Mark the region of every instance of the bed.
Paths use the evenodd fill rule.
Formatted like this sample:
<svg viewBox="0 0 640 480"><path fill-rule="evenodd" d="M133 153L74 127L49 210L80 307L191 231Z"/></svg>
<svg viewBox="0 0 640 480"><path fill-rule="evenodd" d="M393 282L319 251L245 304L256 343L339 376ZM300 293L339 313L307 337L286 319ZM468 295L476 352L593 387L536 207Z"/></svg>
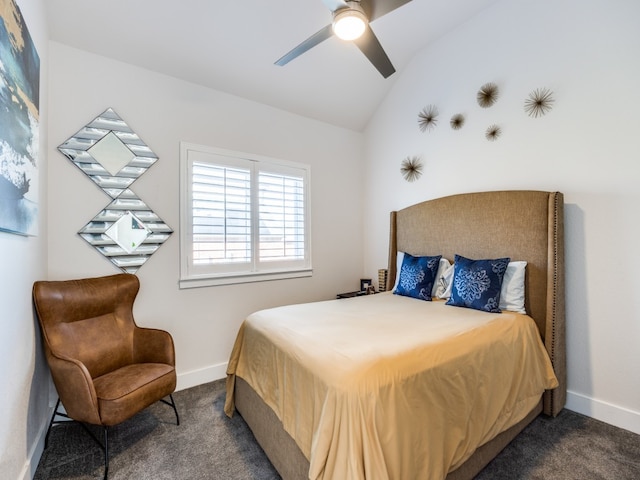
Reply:
<svg viewBox="0 0 640 480"><path fill-rule="evenodd" d="M228 365L226 411L231 416L237 409L283 479L370 478L424 478L471 479L540 413L555 417L564 406L566 395L566 371L565 367L563 195L558 192L524 191L501 191L454 195L417 204L390 214L388 291L395 285L399 251L416 256L440 255L452 260L459 254L471 259L505 258L527 262L524 303L526 314L505 311L495 314L447 305L442 301L427 302L389 293L270 309L250 315L241 327ZM421 339L424 321L416 321L426 310L443 343L434 343L431 330L427 347ZM453 327L450 318L464 312L466 317ZM475 349L475 345L495 353L496 359ZM393 330L411 333L398 338Z"/></svg>

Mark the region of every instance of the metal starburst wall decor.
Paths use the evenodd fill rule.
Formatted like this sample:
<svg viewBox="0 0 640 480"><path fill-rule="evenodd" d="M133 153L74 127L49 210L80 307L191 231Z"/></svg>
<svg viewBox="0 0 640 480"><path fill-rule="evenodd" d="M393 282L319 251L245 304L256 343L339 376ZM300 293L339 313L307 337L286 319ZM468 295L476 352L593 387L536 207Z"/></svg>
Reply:
<svg viewBox="0 0 640 480"><path fill-rule="evenodd" d="M529 94L529 96L524 103L524 111L530 116L534 118L545 115L549 111L550 111L555 100L554 100L552 91L546 88L541 88L535 90Z"/></svg>
<svg viewBox="0 0 640 480"><path fill-rule="evenodd" d="M501 134L502 132L501 128L497 125L496 126L495 124L488 127L485 133L485 137L490 141L496 141Z"/></svg>
<svg viewBox="0 0 640 480"><path fill-rule="evenodd" d="M402 174L406 181L412 182L418 179L422 174L423 165L419 157L415 156L409 156L403 160L401 166L400 170Z"/></svg>
<svg viewBox="0 0 640 480"><path fill-rule="evenodd" d="M455 130L459 130L463 126L465 121L465 117L461 114L456 114L451 118L450 123L451 128Z"/></svg>
<svg viewBox="0 0 640 480"><path fill-rule="evenodd" d="M484 108L490 107L497 101L499 94L499 90L498 86L494 83L490 82L485 84L481 87L477 93L477 101L480 106Z"/></svg>
<svg viewBox="0 0 640 480"><path fill-rule="evenodd" d="M437 121L438 112L437 108L433 105L428 105L422 109L422 110L418 115L418 124L421 132L435 128Z"/></svg>

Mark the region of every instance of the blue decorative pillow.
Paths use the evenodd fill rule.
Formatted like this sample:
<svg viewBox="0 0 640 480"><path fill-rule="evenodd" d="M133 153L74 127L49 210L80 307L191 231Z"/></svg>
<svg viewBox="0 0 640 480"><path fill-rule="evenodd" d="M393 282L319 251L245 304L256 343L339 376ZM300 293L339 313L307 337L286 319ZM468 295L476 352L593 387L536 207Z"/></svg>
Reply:
<svg viewBox="0 0 640 480"><path fill-rule="evenodd" d="M429 256L415 257L406 253L405 252L399 274L398 283L394 293L399 295L408 296L428 301L432 301L432 291L436 276L441 256Z"/></svg>
<svg viewBox="0 0 640 480"><path fill-rule="evenodd" d="M481 260L472 260L455 254L454 271L451 296L445 304L475 309L488 312L500 313L500 296L502 283L510 258L489 259Z"/></svg>

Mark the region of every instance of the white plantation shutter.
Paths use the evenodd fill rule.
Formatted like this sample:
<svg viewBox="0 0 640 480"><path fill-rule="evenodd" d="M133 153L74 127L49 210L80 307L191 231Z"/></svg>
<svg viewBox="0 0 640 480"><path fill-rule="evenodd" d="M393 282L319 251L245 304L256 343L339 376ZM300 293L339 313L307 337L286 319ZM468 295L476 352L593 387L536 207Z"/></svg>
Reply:
<svg viewBox="0 0 640 480"><path fill-rule="evenodd" d="M309 212L309 166L188 144L181 144L181 287L236 283L311 275Z"/></svg>
<svg viewBox="0 0 640 480"><path fill-rule="evenodd" d="M304 177L281 174L260 171L259 179L259 262L271 262L304 259L305 247Z"/></svg>
<svg viewBox="0 0 640 480"><path fill-rule="evenodd" d="M198 265L234 263L247 263L251 261L251 173L249 169L234 168L221 165L213 165L201 162L194 162L192 169L192 217L193 233L192 237L193 253L193 264Z"/></svg>

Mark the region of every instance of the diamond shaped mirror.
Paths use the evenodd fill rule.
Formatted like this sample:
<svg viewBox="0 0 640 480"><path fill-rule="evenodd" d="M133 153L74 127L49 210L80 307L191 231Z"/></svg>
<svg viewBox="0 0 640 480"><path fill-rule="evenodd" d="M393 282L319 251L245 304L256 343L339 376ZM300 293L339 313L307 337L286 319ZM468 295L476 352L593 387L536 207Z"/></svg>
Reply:
<svg viewBox="0 0 640 480"><path fill-rule="evenodd" d="M130 273L135 273L168 238L172 233L172 229L140 199L131 190L127 189L99 213L78 232L80 236L115 265L124 271Z"/></svg>
<svg viewBox="0 0 640 480"><path fill-rule="evenodd" d="M67 157L112 198L116 198L150 167L159 159L151 150L110 107L58 147L59 151Z"/></svg>

